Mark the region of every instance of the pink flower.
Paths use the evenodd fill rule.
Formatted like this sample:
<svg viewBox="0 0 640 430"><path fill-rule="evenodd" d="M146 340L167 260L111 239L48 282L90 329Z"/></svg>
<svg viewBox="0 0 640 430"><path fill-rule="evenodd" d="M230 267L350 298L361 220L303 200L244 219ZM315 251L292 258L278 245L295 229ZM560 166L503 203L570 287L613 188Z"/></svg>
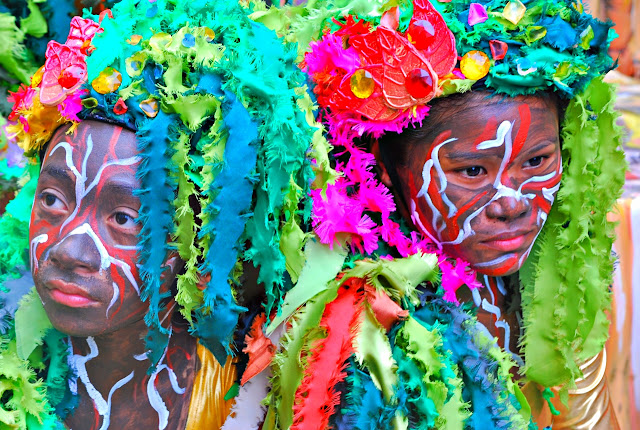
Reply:
<svg viewBox="0 0 640 430"><path fill-rule="evenodd" d="M323 198L321 190L312 190L311 195L313 200L314 210L313 223L316 233L322 243L329 244L331 248L336 241L344 240L360 251L371 253L378 247L378 237L376 224L369 216L364 214L364 208L358 200L352 198L347 195L346 186L343 181L338 180L335 184L328 185L326 191L326 198Z"/></svg>
<svg viewBox="0 0 640 430"><path fill-rule="evenodd" d="M87 90L82 90L71 94L59 104L58 103L57 108L61 115L68 120L79 122L80 120L76 115L83 109L82 102L82 97L87 94Z"/></svg>
<svg viewBox="0 0 640 430"><path fill-rule="evenodd" d="M10 92L10 95L7 100L14 104L12 112L9 114L8 119L15 121L18 117L19 112L27 111L32 106L33 102L33 98L36 93L36 90L30 86L22 84L16 92Z"/></svg>
<svg viewBox="0 0 640 430"><path fill-rule="evenodd" d="M439 264L442 274L442 286L445 292L444 299L454 303L459 304L456 294L457 290L463 285L467 285L471 289L475 289L481 287L476 278L476 273L470 269L468 263L458 258L455 259L455 267L452 263L443 253L439 257Z"/></svg>

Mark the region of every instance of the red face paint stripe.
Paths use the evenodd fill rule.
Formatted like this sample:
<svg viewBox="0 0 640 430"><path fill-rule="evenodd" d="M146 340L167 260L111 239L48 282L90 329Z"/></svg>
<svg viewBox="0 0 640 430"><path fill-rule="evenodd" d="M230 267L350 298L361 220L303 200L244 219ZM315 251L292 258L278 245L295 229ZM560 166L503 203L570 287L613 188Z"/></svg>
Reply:
<svg viewBox="0 0 640 430"><path fill-rule="evenodd" d="M483 131L479 136L474 142L473 150L475 150L476 146L480 143L484 141L494 139L497 134L497 121L496 117L491 117L488 121Z"/></svg>
<svg viewBox="0 0 640 430"><path fill-rule="evenodd" d="M451 218L451 222L457 226L457 222L458 218L474 205L481 199L489 194L489 191L485 191L477 195L469 202L461 207L458 211L455 216Z"/></svg>
<svg viewBox="0 0 640 430"><path fill-rule="evenodd" d="M510 159L508 164L512 163L515 158L521 151L528 136L528 133L531 121L531 115L529 106L525 102L518 107L521 121L519 129L516 137L513 142L513 147Z"/></svg>

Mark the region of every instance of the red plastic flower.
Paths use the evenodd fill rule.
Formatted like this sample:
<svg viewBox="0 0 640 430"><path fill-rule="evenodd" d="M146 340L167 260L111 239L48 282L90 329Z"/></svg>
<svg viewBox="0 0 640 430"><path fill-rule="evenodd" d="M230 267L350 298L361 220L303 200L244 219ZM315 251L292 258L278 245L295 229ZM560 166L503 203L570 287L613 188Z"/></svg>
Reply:
<svg viewBox="0 0 640 430"><path fill-rule="evenodd" d="M441 16L428 0L414 0L414 13L407 31L403 33L398 32L399 10L396 6L383 15L377 28L371 32L370 23L347 16L337 31L325 35L321 41L311 46L312 50L305 58L305 63L317 86L315 90L320 106L328 108L336 120L343 115L351 119L355 115L380 123L405 122L412 108L424 106L438 94L440 81L452 72L457 60L454 37ZM345 58L352 59L355 53L358 58L357 64L352 61L349 68L337 66L335 59ZM414 108L413 117L418 117ZM389 129L395 128L389 123Z"/></svg>
<svg viewBox="0 0 640 430"><path fill-rule="evenodd" d="M78 49L67 46L54 41L50 41L47 47L46 56L46 60L40 88L40 100L43 105L48 106L54 106L61 102L69 94L77 90L87 80L87 73L85 57Z"/></svg>
<svg viewBox="0 0 640 430"><path fill-rule="evenodd" d="M92 51L91 42L94 36L100 29L99 24L91 20L74 17L71 22L70 31L65 45L79 50L82 54L87 55Z"/></svg>

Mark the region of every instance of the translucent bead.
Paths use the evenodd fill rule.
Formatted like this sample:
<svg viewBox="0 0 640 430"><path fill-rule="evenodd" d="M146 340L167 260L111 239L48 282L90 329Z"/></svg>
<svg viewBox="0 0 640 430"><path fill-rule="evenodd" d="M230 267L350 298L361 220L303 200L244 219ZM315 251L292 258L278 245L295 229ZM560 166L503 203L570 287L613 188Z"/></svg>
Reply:
<svg viewBox="0 0 640 430"><path fill-rule="evenodd" d="M111 67L107 67L93 80L92 85L93 89L97 92L101 94L106 94L111 93L117 90L120 86L122 82L122 74L115 69Z"/></svg>
<svg viewBox="0 0 640 430"><path fill-rule="evenodd" d="M92 97L91 98L87 98L82 100L82 102L81 102L83 107L90 109L97 107L98 103L97 99Z"/></svg>
<svg viewBox="0 0 640 430"><path fill-rule="evenodd" d="M428 71L418 68L409 73L405 80L405 86L409 94L416 99L421 99L430 96L433 92L433 81L431 76Z"/></svg>
<svg viewBox="0 0 640 430"><path fill-rule="evenodd" d="M68 89L73 87L76 85L86 77L86 73L85 69L81 67L76 65L72 65L63 70L58 79L58 82L63 88Z"/></svg>
<svg viewBox="0 0 640 430"><path fill-rule="evenodd" d="M545 37L547 33L547 29L545 27L539 26L532 26L527 29L527 39L528 43L532 43Z"/></svg>
<svg viewBox="0 0 640 430"><path fill-rule="evenodd" d="M212 42L213 41L215 37L215 33L211 28L207 27L203 27L204 31L205 40L208 42Z"/></svg>
<svg viewBox="0 0 640 430"><path fill-rule="evenodd" d="M172 38L168 33L160 32L162 33L157 33L152 36L149 40L149 45L154 49L158 51L163 51L167 45L171 42Z"/></svg>
<svg viewBox="0 0 640 430"><path fill-rule="evenodd" d="M146 61L146 56L142 52L138 52L125 60L126 70L127 70L127 74L131 77L139 76L142 72Z"/></svg>
<svg viewBox="0 0 640 430"><path fill-rule="evenodd" d="M375 87L375 82L371 74L367 71L363 69L359 69L351 76L350 81L350 87L354 95L359 98L364 99L368 98L373 94Z"/></svg>
<svg viewBox="0 0 640 430"><path fill-rule="evenodd" d="M41 66L34 74L31 79L31 85L33 88L37 87L41 83L43 76L45 67Z"/></svg>
<svg viewBox="0 0 640 430"><path fill-rule="evenodd" d="M184 35L182 42L182 44L184 47L191 48L195 46L195 38L192 34L188 33Z"/></svg>
<svg viewBox="0 0 640 430"><path fill-rule="evenodd" d="M156 100L152 98L148 98L150 99L143 100L139 105L140 108L147 117L152 118L156 117L159 109L157 100Z"/></svg>
<svg viewBox="0 0 640 430"><path fill-rule="evenodd" d="M567 61L563 61L565 62L562 62L558 65L554 74L554 78L561 81L565 79L570 76L571 72L571 64Z"/></svg>
<svg viewBox="0 0 640 430"><path fill-rule="evenodd" d="M490 40L489 44L491 50L492 56L495 61L502 60L505 56L508 50L508 46L505 42L497 40Z"/></svg>
<svg viewBox="0 0 640 430"><path fill-rule="evenodd" d="M432 24L427 20L417 20L411 22L408 28L407 33L408 40L419 50L426 50L433 42L435 38L435 30Z"/></svg>
<svg viewBox="0 0 640 430"><path fill-rule="evenodd" d="M460 69L467 79L478 80L483 78L488 74L490 67L490 61L488 57L484 52L478 51L470 51L463 56L460 62Z"/></svg>
<svg viewBox="0 0 640 430"><path fill-rule="evenodd" d="M128 111L128 107L127 106L122 98L119 98L115 105L113 109L113 112L117 115L122 115Z"/></svg>
<svg viewBox="0 0 640 430"><path fill-rule="evenodd" d="M471 26L484 22L488 19L488 15L486 10L484 6L478 3L471 3L469 8L468 23Z"/></svg>
<svg viewBox="0 0 640 430"><path fill-rule="evenodd" d="M129 39L128 38L126 42L131 45L138 45L141 40L142 40L142 36L137 34L133 34Z"/></svg>
<svg viewBox="0 0 640 430"><path fill-rule="evenodd" d="M595 37L594 32L591 26L589 25L580 35L580 45L584 50L588 50L590 48L590 44L591 42L594 38Z"/></svg>
<svg viewBox="0 0 640 430"><path fill-rule="evenodd" d="M517 25L524 15L526 11L526 6L519 0L513 0L508 2L504 8L503 13L503 17L511 22L515 25Z"/></svg>

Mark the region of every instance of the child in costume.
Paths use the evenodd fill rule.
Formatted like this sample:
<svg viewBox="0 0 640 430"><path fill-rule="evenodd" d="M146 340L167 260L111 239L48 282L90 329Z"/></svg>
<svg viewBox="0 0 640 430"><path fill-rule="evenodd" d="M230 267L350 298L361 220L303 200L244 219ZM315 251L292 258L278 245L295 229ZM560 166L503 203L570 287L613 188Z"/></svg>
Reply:
<svg viewBox="0 0 640 430"><path fill-rule="evenodd" d="M328 180L324 188L312 191L315 241L306 242L307 261L296 286L285 296L283 311L267 328L267 332L289 317L282 348L274 358L274 375L265 429L430 429L617 428L603 375L612 262L612 226L605 217L620 193L625 169L613 105L614 90L601 79L614 64L606 52L614 30L585 13L579 1L518 0L468 1L417 0L393 2L312 2L307 10L262 11L260 19L304 45L311 40L301 66L307 72L331 146L329 155L332 166L317 176Z"/></svg>
<svg viewBox="0 0 640 430"><path fill-rule="evenodd" d="M0 427L31 429L75 428L220 429L231 410L243 369L252 365L234 356L233 334L247 299L235 298L235 290L259 281L264 287L267 311L280 301L287 284L286 266L297 253L301 219L311 211L299 205L300 197L308 193L313 175L308 155L315 130L309 123L311 105L302 87L303 73L293 64L298 50L280 41L270 29L247 18L248 11L234 1L125 0L100 15L73 19L66 43L49 42L45 65L13 96L16 124L8 130L30 158L28 181L0 221ZM234 420L255 412L249 408L235 408ZM246 281L255 266L258 280Z"/></svg>

